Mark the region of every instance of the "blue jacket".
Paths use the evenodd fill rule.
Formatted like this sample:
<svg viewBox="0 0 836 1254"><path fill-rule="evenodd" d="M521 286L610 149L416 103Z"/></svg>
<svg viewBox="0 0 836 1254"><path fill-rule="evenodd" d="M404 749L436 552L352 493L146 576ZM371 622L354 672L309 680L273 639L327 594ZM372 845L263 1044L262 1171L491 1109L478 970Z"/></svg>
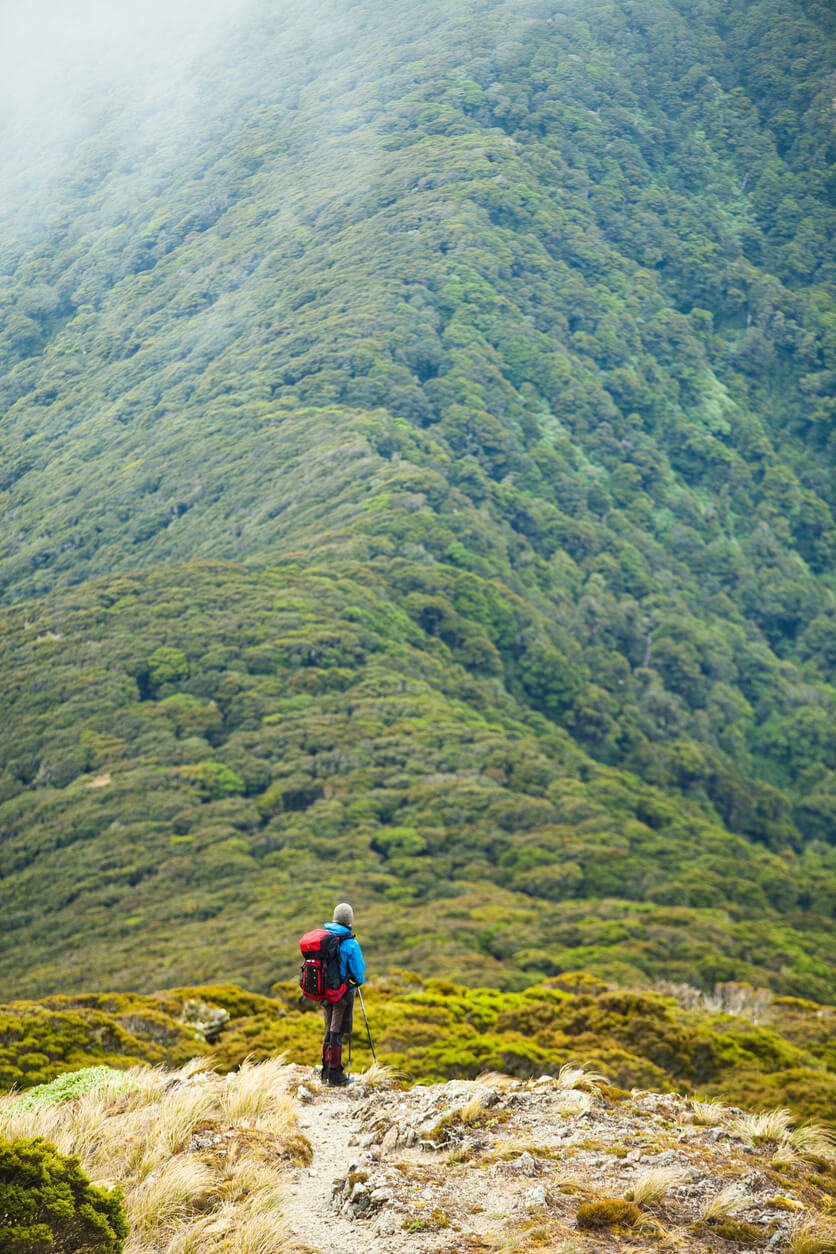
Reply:
<svg viewBox="0 0 836 1254"><path fill-rule="evenodd" d="M341 942L340 951L340 978L344 981L350 981L358 986L364 982L365 974L365 964L361 949L357 940L351 937L350 929L341 924L333 922L328 922L323 925L325 929L335 935L350 938Z"/></svg>

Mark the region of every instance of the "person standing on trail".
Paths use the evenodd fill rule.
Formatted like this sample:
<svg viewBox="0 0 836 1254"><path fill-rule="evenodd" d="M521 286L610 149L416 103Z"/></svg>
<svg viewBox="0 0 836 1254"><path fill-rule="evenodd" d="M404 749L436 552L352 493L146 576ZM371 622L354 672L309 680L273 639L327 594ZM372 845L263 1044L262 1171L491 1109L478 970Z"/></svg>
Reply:
<svg viewBox="0 0 836 1254"><path fill-rule="evenodd" d="M322 1003L325 1025L325 1033L323 1045L321 1079L330 1085L345 1086L350 1082L342 1066L342 1048L343 1036L352 1034L355 988L365 982L365 964L361 948L352 931L353 909L348 903L340 903L335 907L332 922L324 924L324 930L339 938L339 970L341 984L345 984L346 990L339 1000Z"/></svg>

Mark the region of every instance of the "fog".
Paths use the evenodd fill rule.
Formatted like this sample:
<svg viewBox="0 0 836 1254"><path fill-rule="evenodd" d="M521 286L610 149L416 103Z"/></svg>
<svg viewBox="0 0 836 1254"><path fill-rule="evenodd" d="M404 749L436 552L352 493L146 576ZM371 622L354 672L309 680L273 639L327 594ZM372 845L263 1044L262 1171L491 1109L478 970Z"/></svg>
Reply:
<svg viewBox="0 0 836 1254"><path fill-rule="evenodd" d="M0 206L7 209L16 192L40 190L73 159L78 143L95 136L102 123L118 114L123 133L138 138L137 132L151 124L155 114L165 111L171 125L171 110L185 127L195 107L201 63L230 40L255 8L254 0L144 0L137 4L88 0L4 0L0 8Z"/></svg>

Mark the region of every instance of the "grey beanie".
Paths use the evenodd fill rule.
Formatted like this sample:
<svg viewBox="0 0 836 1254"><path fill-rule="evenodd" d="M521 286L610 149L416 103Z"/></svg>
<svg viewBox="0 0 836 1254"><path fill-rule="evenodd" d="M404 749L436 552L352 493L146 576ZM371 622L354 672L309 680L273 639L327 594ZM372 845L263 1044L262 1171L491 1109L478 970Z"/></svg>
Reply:
<svg viewBox="0 0 836 1254"><path fill-rule="evenodd" d="M347 927L351 927L353 920L353 908L347 903L340 903L335 907L333 915L333 921Z"/></svg>

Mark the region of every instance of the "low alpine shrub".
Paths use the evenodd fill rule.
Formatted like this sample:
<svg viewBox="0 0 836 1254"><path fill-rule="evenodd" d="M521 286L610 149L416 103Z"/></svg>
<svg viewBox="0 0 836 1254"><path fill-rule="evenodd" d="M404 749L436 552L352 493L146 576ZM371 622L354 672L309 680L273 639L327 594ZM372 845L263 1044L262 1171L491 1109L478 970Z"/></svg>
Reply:
<svg viewBox="0 0 836 1254"><path fill-rule="evenodd" d="M128 1228L118 1190L110 1192L93 1186L84 1173L78 1160L61 1154L45 1141L37 1139L0 1142L0 1248L7 1254L120 1254Z"/></svg>
<svg viewBox="0 0 836 1254"><path fill-rule="evenodd" d="M603 1199L580 1206L576 1216L577 1226L582 1229L595 1230L613 1227L630 1227L642 1222L642 1213L634 1203L627 1200L617 1199Z"/></svg>

